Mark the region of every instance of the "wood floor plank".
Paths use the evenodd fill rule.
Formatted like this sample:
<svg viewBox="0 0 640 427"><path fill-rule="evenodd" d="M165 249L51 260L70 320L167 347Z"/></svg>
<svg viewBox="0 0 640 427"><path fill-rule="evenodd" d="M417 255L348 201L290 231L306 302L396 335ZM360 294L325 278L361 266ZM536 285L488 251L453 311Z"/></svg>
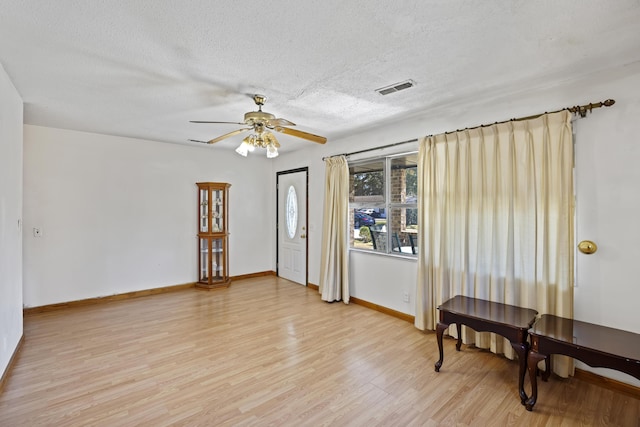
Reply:
<svg viewBox="0 0 640 427"><path fill-rule="evenodd" d="M259 277L235 281L229 288L206 292L192 288L164 294L31 314L25 316L24 343L0 397L0 426L207 426L211 425L344 426L455 426L512 425L540 426L579 425L640 426L640 399L576 379L551 378L548 382L539 382L539 400L533 412L527 412L520 403L517 390L517 363L467 345L455 352L455 340L445 339L445 360L440 373L433 371L438 352L434 333L421 333L409 323L362 306L321 302L317 291L274 277Z"/></svg>

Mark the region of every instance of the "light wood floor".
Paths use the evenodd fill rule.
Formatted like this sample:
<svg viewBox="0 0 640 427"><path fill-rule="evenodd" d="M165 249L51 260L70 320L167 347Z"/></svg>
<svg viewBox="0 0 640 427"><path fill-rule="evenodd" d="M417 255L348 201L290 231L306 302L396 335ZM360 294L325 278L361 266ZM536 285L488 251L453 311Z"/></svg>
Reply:
<svg viewBox="0 0 640 427"><path fill-rule="evenodd" d="M640 399L575 379L551 378L548 383L540 382L538 405L529 413L520 403L517 391L517 363L467 345L456 353L454 340L445 340L445 359L440 374L433 371L438 351L434 333L421 333L409 323L358 305L330 304L321 301L316 291L270 276L234 282L229 289L209 292L195 289L26 316L25 321L25 343L0 397L0 426L162 426L169 425L218 426L223 425L352 426L469 425L480 426L545 426L602 425L638 427L640 416Z"/></svg>

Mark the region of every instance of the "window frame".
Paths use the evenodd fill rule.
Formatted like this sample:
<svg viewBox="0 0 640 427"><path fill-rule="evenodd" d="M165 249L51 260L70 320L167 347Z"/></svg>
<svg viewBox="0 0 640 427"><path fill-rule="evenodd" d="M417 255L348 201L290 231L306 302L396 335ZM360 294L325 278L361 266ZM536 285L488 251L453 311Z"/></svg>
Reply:
<svg viewBox="0 0 640 427"><path fill-rule="evenodd" d="M418 149L406 152L377 156L357 160L349 163L351 177L351 167L381 162L383 166L383 201L365 202L353 202L349 201L348 206L350 218L358 210L370 208L377 209L384 209L386 218L386 230L384 231L386 243L384 251L378 249L357 247L354 246L355 241L354 234L355 226L353 221L348 221L349 225L349 250L359 251L397 257L405 257L413 259L417 259L417 254L398 251L393 251L392 238L393 240L393 211L399 209L418 209L418 205L417 188L415 202L410 203L404 202L392 202L392 163L394 159L415 156L417 170L417 161ZM352 189L350 184L349 190L351 194Z"/></svg>

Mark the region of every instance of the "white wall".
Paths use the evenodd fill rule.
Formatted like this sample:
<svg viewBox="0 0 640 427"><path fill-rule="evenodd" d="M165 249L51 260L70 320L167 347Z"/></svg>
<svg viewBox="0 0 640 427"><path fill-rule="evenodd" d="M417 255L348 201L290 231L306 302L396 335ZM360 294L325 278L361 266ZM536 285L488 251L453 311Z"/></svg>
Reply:
<svg viewBox="0 0 640 427"><path fill-rule="evenodd" d="M601 85L616 101L616 105L605 111L599 111L589 118L576 123L576 206L577 214L576 241L592 240L599 246L596 254L586 255L578 252L576 256L577 270L575 297L575 318L640 334L640 317L638 310L640 291L638 280L640 253L640 226L637 221L640 210L640 169L637 165L640 161L640 73L622 79L611 85L594 82L592 90L597 90ZM640 387L640 381L628 375L606 369L593 369L579 362L578 367Z"/></svg>
<svg viewBox="0 0 640 427"><path fill-rule="evenodd" d="M209 146L186 146L26 125L24 129L25 170L24 183L24 306L31 307L186 283L197 281L197 181L230 182L230 275L237 275L273 270L271 236L273 203L271 187L269 162L256 156L243 158L232 151L215 149ZM42 237L34 237L34 227L42 229Z"/></svg>
<svg viewBox="0 0 640 427"><path fill-rule="evenodd" d="M322 157L393 143L423 136L562 108L612 98L617 101L613 107L594 111L589 117L576 122L577 142L576 156L577 216L577 240L590 239L599 244L601 250L588 258L581 254L576 255L578 266L575 296L575 319L640 333L640 317L637 313L640 290L637 282L640 253L640 227L637 223L637 214L640 210L640 194L637 187L640 182L640 147L639 142L640 129L640 63L598 72L581 81L567 80L563 85L555 87L525 88L522 92L490 99L462 101L458 104L445 105L424 114L385 124L358 134L330 141L324 146L309 145L305 150L281 155L274 164L275 171L310 166L310 222L316 227L310 238L309 281L318 285L319 274L324 176ZM405 288L415 295L416 269L415 261L352 251L350 255L351 295L408 314L415 314L414 305L401 302ZM579 363L579 367L638 386L640 381L628 375L609 370L598 370ZM398 147L388 150L369 153L373 155L403 150Z"/></svg>
<svg viewBox="0 0 640 427"><path fill-rule="evenodd" d="M3 376L10 360L15 351L23 333L22 298L22 237L21 232L23 187L22 186L23 158L22 126L23 118L23 107L22 100L2 66L0 64L0 378Z"/></svg>

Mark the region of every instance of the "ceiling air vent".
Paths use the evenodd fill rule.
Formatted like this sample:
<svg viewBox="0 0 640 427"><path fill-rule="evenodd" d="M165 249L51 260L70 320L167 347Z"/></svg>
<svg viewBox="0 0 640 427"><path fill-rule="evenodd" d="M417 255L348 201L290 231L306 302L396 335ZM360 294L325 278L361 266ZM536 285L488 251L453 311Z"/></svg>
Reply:
<svg viewBox="0 0 640 427"><path fill-rule="evenodd" d="M392 85L377 89L375 90L382 95L386 95L406 89L413 87L415 84L415 82L411 80L407 80L407 81L396 83Z"/></svg>

